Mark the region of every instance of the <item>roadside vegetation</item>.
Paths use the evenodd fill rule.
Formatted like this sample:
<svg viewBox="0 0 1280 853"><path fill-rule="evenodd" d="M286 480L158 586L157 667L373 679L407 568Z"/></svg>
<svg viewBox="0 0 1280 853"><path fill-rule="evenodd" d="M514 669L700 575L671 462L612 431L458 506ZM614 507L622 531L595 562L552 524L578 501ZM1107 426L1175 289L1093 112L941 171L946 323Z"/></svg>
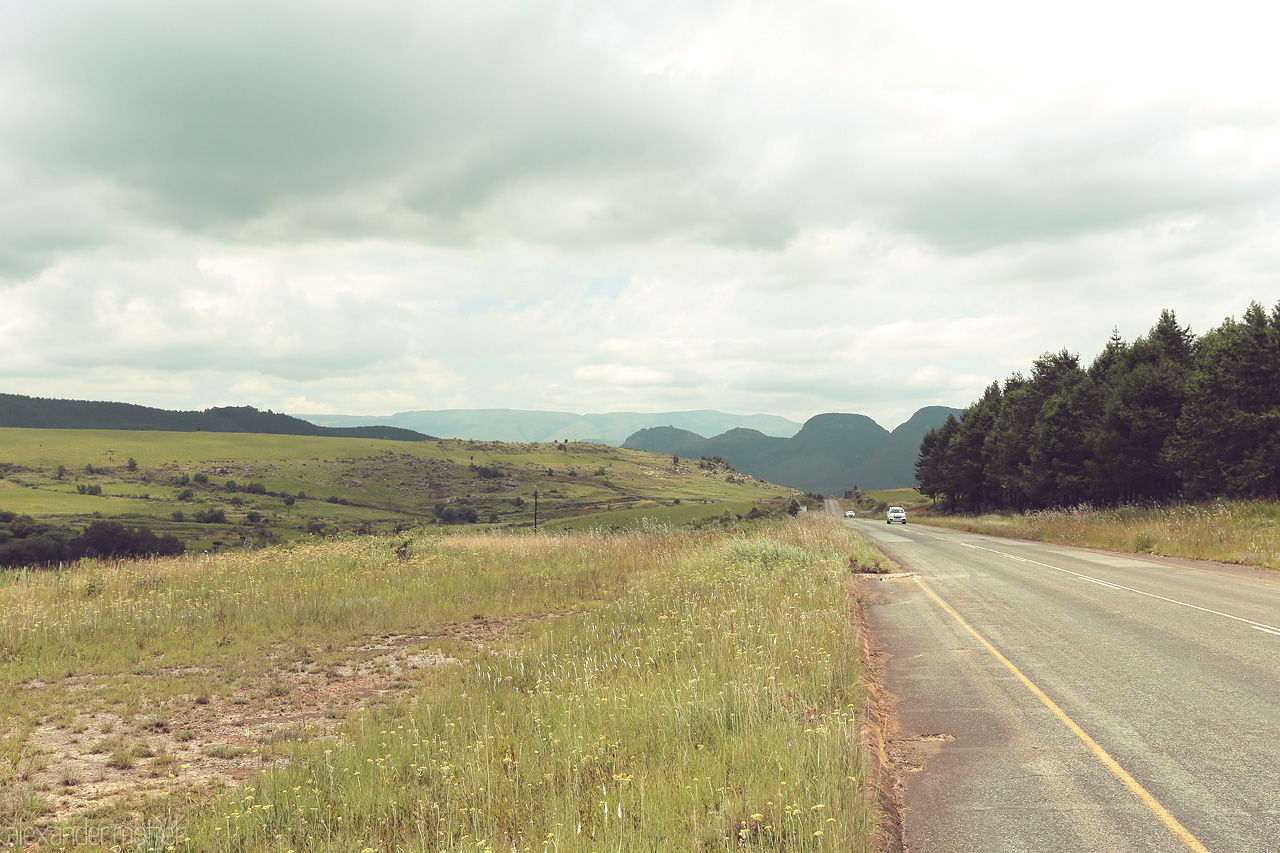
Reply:
<svg viewBox="0 0 1280 853"><path fill-rule="evenodd" d="M623 531L566 534L418 532L299 542L252 551L121 562L85 561L72 570L0 573L0 825L16 827L30 850L56 849L68 839L98 839L76 849L219 851L534 851L752 849L868 851L876 822L865 795L855 715L860 703L858 648L851 619L850 565L875 568L884 560L870 544L819 512L761 522L715 525L697 532L648 523Z"/></svg>
<svg viewBox="0 0 1280 853"><path fill-rule="evenodd" d="M1103 508L1079 507L1015 514L950 515L932 511L919 517L927 523L979 533L1117 551L1209 560L1280 570L1280 503L1254 501L1220 501L1203 504L1177 504L1164 506Z"/></svg>

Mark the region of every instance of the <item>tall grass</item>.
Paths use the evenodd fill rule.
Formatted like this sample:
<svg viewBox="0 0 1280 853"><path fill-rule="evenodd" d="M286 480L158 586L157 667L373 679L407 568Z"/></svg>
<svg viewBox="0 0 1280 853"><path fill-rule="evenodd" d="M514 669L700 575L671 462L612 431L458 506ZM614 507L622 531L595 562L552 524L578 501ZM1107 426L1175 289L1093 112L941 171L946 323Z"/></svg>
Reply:
<svg viewBox="0 0 1280 853"><path fill-rule="evenodd" d="M414 539L362 538L223 555L199 555L174 559L100 563L89 561L57 572L21 571L0 574L0 680L10 685L33 678L49 681L66 675L113 671L151 658L171 667L235 658L283 636L300 643L342 644L371 633L409 632L482 614L489 618L545 613L613 592L634 566L621 559L591 564L574 558L582 546L568 539L544 539L535 547L523 538L423 537Z"/></svg>
<svg viewBox="0 0 1280 853"><path fill-rule="evenodd" d="M1166 506L1099 509L1086 506L1043 511L1022 515L985 515L970 517L929 516L929 523L981 533L1119 551L1212 560L1280 570L1280 503L1221 501L1206 504L1182 504Z"/></svg>
<svg viewBox="0 0 1280 853"><path fill-rule="evenodd" d="M77 645L84 650L83 664L110 670L129 655L107 647L156 642L179 658L182 643L215 649L223 635L247 646L289 638L428 631L430 625L517 613L546 615L512 640L478 650L459 666L438 668L415 694L354 717L337 737L308 736L293 744L290 762L227 796L156 797L142 811L181 829L174 849L193 851L556 851L748 849L864 851L876 818L866 801L855 721L860 681L849 588L849 562L874 562L873 550L832 520L812 515L753 530L687 535L656 526L623 534L483 536L354 541L198 560L93 567L59 577L13 576L2 590L4 642L17 651L6 667L10 682L58 668Z"/></svg>

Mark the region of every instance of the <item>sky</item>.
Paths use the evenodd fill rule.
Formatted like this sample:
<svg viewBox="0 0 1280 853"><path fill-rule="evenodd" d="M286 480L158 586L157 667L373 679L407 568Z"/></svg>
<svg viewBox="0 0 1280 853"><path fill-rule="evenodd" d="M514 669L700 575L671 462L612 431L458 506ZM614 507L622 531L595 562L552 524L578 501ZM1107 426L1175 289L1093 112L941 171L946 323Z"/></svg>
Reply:
<svg viewBox="0 0 1280 853"><path fill-rule="evenodd" d="M804 419L823 412L861 412L892 429L924 405L963 406L1043 353L1065 348L1090 362L1115 330L1127 341L1146 333L1167 308L1198 336L1257 301L1270 309L1280 297L1280 14L1253 0L1170 3L1086 0L1049 6L1017 0L724 0L526 0L519 2L256 0L0 0L0 393L127 402L185 411L237 404L290 413L378 415L411 410L497 408L598 412L706 409Z"/></svg>

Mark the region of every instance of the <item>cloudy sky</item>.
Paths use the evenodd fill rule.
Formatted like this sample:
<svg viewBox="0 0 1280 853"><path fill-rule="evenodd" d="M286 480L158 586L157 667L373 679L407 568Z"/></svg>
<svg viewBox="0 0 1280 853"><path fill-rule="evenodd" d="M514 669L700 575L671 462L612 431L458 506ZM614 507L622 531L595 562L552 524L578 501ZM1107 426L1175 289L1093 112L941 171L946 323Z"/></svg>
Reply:
<svg viewBox="0 0 1280 853"><path fill-rule="evenodd" d="M1090 361L1112 332L1141 336L1167 307L1198 335L1257 301L1271 308L1280 294L1280 28L1256 0L1172 3L1088 0L1049 6L1017 0L758 0L529 0L525 2L146 0L0 1L0 391L193 409L237 403L296 413L385 414L404 410L501 407L589 412L712 409L804 419L824 411L864 412L891 428L924 404L964 405L1044 352L1065 347Z"/></svg>

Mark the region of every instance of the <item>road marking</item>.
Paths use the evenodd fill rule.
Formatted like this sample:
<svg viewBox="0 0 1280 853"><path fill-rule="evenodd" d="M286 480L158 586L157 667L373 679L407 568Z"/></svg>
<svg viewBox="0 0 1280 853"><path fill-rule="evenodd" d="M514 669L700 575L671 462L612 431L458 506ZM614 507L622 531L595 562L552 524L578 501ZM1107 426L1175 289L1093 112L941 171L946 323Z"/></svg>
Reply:
<svg viewBox="0 0 1280 853"><path fill-rule="evenodd" d="M1024 685L1049 711L1073 733L1089 750L1165 827L1186 848L1197 853L1209 853L1208 849L1202 844L1134 778L1037 686L919 578L912 578L927 595L931 598L962 627L977 640Z"/></svg>
<svg viewBox="0 0 1280 853"><path fill-rule="evenodd" d="M1280 634L1280 627L1258 622L1223 612L1127 586L1107 581L1075 571L1036 560L1022 557L977 544L952 542L956 544L984 551L1009 558L1013 560L1043 567L1076 577L1083 580L1118 590L1126 591L1249 625L1255 628L1269 633ZM949 537L933 535L933 538L944 539Z"/></svg>

